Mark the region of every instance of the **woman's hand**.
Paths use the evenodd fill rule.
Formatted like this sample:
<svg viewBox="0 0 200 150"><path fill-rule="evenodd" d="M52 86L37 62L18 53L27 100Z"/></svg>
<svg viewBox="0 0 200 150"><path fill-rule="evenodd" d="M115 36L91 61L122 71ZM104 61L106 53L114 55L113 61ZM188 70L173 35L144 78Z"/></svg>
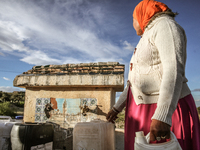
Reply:
<svg viewBox="0 0 200 150"><path fill-rule="evenodd" d="M154 140L160 141L162 139L170 139L170 125L167 124L158 120L152 119L151 125L150 128L150 141L156 141Z"/></svg>
<svg viewBox="0 0 200 150"><path fill-rule="evenodd" d="M118 117L117 118L118 112L117 111L113 111L113 109L111 109L108 113L106 117L106 119L110 122L115 123L115 121Z"/></svg>

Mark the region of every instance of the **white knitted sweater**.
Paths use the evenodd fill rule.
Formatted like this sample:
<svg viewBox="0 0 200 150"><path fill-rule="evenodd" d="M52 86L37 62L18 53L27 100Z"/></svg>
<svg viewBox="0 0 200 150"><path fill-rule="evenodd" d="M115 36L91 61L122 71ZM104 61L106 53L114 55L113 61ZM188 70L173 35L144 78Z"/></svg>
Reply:
<svg viewBox="0 0 200 150"><path fill-rule="evenodd" d="M172 115L176 108L179 99L184 97L190 94L190 90L187 85L187 80L185 76L186 50L186 36L184 31L182 27L171 17L165 14L158 17L153 21L149 24L142 36L131 59L130 63L130 67L127 85L116 104L114 106L117 110L121 111L125 107L128 89L131 85L131 90L135 101L137 105L142 104L148 104L157 103L157 108L151 119L156 119L171 125L171 119Z"/></svg>

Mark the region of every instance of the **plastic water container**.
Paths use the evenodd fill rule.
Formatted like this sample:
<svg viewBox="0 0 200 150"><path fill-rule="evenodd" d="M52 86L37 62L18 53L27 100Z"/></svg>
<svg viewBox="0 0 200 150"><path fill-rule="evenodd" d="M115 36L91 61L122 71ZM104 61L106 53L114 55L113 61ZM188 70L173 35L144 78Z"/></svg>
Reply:
<svg viewBox="0 0 200 150"><path fill-rule="evenodd" d="M171 131L170 137L170 141L162 143L150 144L149 145L150 139L150 133L148 133L145 137L143 131L139 131L141 132L136 132L135 142L134 145L134 149L137 150L164 150L162 149L167 150L182 150L182 149L179 144L177 140L175 135Z"/></svg>
<svg viewBox="0 0 200 150"><path fill-rule="evenodd" d="M73 150L115 150L115 139L114 124L100 120L94 120L90 122L80 122L75 125L73 132Z"/></svg>
<svg viewBox="0 0 200 150"><path fill-rule="evenodd" d="M43 123L45 124L33 123L28 123L22 124L24 123L19 123L14 125L11 131L11 142L12 150L52 150L53 148L53 127L51 124Z"/></svg>
<svg viewBox="0 0 200 150"><path fill-rule="evenodd" d="M11 148L10 136L11 130L14 124L15 124L17 123L12 121L14 120L9 116L0 116L0 150L10 150Z"/></svg>
<svg viewBox="0 0 200 150"><path fill-rule="evenodd" d="M54 132L53 145L53 149L56 150L73 150L73 138L72 134L73 132L73 128L62 128L60 125L53 122L48 121L48 123L52 124L54 128Z"/></svg>

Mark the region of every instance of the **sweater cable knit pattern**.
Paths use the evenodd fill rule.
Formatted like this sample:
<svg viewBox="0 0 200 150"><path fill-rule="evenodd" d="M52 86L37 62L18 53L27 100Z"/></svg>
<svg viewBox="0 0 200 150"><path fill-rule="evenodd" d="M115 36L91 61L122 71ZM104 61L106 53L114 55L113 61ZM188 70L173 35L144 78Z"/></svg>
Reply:
<svg viewBox="0 0 200 150"><path fill-rule="evenodd" d="M131 59L130 63L133 64L131 70L129 70L128 83L116 104L114 106L118 111L122 111L125 106L127 95L128 89L131 85L131 90L133 94L134 99L137 105L142 104L150 104L157 103L157 108L152 118L152 119L156 119L171 125L171 119L172 115L176 108L179 99L185 97L191 93L187 85L187 80L185 76L186 50L186 42L187 42L185 33L181 26L171 17L165 14L163 14L151 22L145 30L144 33L137 46L137 51L133 55Z"/></svg>

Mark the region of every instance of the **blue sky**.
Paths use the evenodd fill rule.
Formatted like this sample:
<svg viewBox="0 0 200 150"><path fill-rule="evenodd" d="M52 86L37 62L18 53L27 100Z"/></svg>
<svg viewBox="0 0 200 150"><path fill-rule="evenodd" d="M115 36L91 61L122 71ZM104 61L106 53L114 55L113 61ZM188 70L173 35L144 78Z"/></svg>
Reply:
<svg viewBox="0 0 200 150"><path fill-rule="evenodd" d="M116 61L126 65L125 77L127 80L128 70L128 65L134 49L140 39L136 34L132 26L132 13L135 6L141 1L137 0L51 0L16 0L0 0L0 81L0 90L10 92L14 90L24 90L19 88L14 88L12 83L15 76L30 69L35 65L58 64L92 62L99 62ZM175 19L186 31L188 41L187 48L188 53L186 69L186 75L188 79L188 84L196 101L197 106L200 106L200 67L198 66L200 63L200 45L199 41L200 37L200 22L199 18L200 10L199 8L200 4L200 0L160 0L171 8L175 12L180 13Z"/></svg>

